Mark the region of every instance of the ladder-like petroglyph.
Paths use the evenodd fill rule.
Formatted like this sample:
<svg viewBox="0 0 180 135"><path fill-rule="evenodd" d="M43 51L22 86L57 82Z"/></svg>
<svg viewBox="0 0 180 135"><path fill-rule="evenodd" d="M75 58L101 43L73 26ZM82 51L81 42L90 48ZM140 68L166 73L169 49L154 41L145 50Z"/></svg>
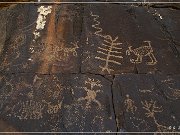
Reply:
<svg viewBox="0 0 180 135"><path fill-rule="evenodd" d="M105 61L105 65L104 66L100 66L100 67L102 70L102 72L107 71L110 75L111 71L115 71L111 68L110 69L109 63L118 64L116 65L120 65L122 64L118 61L112 59L115 58L122 59L123 57L121 55L121 49L123 49L118 46L123 43L118 43L116 42L118 38L117 36L114 40L113 40L111 36L109 38L105 39L104 40L104 44L103 42L102 47L98 47L99 50L96 52L105 56L105 58L100 57L96 56L95 58L101 60L101 61Z"/></svg>
<svg viewBox="0 0 180 135"><path fill-rule="evenodd" d="M144 43L148 43L148 45L139 47L134 49L132 49L132 46L129 46L127 51L126 49L126 55L131 55L131 53L135 55L136 57L137 55L137 59L136 60L132 59L129 60L131 61L129 62L138 64L142 63L143 59L143 57L144 57L148 56L151 60L152 61L145 63L148 65L153 65L157 64L157 60L154 55L153 52L152 46L151 45L151 41L144 41Z"/></svg>
<svg viewBox="0 0 180 135"><path fill-rule="evenodd" d="M118 42L118 37L117 35L114 39L111 35L102 34L103 30L100 26L100 21L98 21L99 16L94 14L91 12L90 14L93 18L94 24L92 26L96 31L93 33L97 36L102 38L103 42L100 48L99 46L97 52L100 55L104 55L104 57L97 56L94 58L105 62L105 65L103 66L98 66L102 69L102 73L103 72L107 71L109 75L112 72L110 71L115 71L111 68L110 67L110 63L112 64L121 65L121 62L120 62L123 58L121 54L122 48L119 46L123 43ZM116 60L114 59L118 59L118 61Z"/></svg>
<svg viewBox="0 0 180 135"><path fill-rule="evenodd" d="M102 86L100 81L98 80L93 79L89 78L87 78L89 79L85 81L85 85L86 85L88 86L84 87L85 92L86 90L87 95L86 97L82 97L78 99L78 101L82 101L87 100L86 107L86 108L90 108L90 106L91 102L92 102L96 103L99 107L100 109L101 107L101 103L96 99L97 93L99 93L101 90L100 89L96 90L93 88L96 87L101 88Z"/></svg>

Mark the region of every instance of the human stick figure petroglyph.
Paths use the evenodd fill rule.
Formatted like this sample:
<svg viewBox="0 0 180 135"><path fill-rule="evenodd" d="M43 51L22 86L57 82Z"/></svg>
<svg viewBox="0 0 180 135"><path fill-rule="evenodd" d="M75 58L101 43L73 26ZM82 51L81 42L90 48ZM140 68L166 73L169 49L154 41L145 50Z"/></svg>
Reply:
<svg viewBox="0 0 180 135"><path fill-rule="evenodd" d="M127 93L126 98L124 102L124 103L126 107L126 112L132 112L134 115L134 113L137 109L138 108L134 105L134 101L130 98L128 94Z"/></svg>
<svg viewBox="0 0 180 135"><path fill-rule="evenodd" d="M111 71L115 71L109 67L109 63L112 63L117 65L121 65L121 62L114 60L111 58L123 59L122 55L121 57L121 52L122 48L120 47L119 46L123 43L119 43L118 41L118 37L117 35L114 39L111 35L102 34L103 29L98 25L100 25L100 21L98 21L99 16L98 15L94 15L91 11L90 15L93 17L93 20L95 24L92 25L92 29L93 27L96 31L93 33L97 36L102 38L103 40L102 47L98 47L98 49L97 53L103 55L105 55L105 58L104 58L97 56L94 58L102 61L105 61L105 65L103 66L98 66L102 69L102 73L103 72L107 71L110 75Z"/></svg>
<svg viewBox="0 0 180 135"><path fill-rule="evenodd" d="M150 56L148 57L152 60L151 61L146 63L148 65L153 65L157 64L157 61L153 53L153 50L151 45L151 41L144 41L144 43L148 43L148 45L146 46L142 46L138 48L132 49L132 46L129 46L127 52L126 50L126 55L131 55L131 53L132 53L137 56L137 59L136 60L132 59L130 59L130 62L133 63L138 63L136 64L142 63L143 57Z"/></svg>
<svg viewBox="0 0 180 135"><path fill-rule="evenodd" d="M96 99L97 93L98 93L102 90L98 89L100 90L94 90L94 86L95 87L101 88L102 86L100 81L98 80L93 79L89 78L87 78L89 79L85 81L85 85L86 85L88 86L84 87L85 92L86 90L87 95L86 97L82 97L77 100L80 101L87 100L86 107L89 108L90 108L90 106L91 102L92 102L96 103L99 107L100 109L101 107L101 103Z"/></svg>

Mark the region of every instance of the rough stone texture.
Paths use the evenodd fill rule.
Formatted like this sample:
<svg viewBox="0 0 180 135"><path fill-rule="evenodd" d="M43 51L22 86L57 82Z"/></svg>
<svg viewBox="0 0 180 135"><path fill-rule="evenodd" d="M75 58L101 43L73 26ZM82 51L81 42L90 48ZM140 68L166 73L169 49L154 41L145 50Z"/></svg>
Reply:
<svg viewBox="0 0 180 135"><path fill-rule="evenodd" d="M127 6L113 4L107 5L102 6L102 4L94 4L85 6L85 13L83 31L83 38L84 46L82 62L82 72L88 72L100 74L116 74L128 72L149 73L167 73L171 74L180 72L179 66L180 66L179 60L173 52L172 48L166 40L162 40L165 36L162 30L162 26L156 21L154 15L147 9L143 7ZM170 44L174 44L171 41ZM115 38L118 37L118 39Z"/></svg>
<svg viewBox="0 0 180 135"><path fill-rule="evenodd" d="M178 18L180 17L178 7L173 7L169 9L168 8L163 10L163 9L160 8L156 9L156 12L160 14L161 15L163 19L161 19L162 23L167 30L168 33L169 31L169 36L166 36L166 39L163 40L169 41L169 40L171 41L172 39L172 41L180 53L180 40L178 36L178 34L180 30L180 25L179 27L180 20ZM179 55L178 52L175 51L176 55ZM180 5L180 4L177 4L177 6Z"/></svg>
<svg viewBox="0 0 180 135"><path fill-rule="evenodd" d="M159 82L155 81L155 80L153 75L138 75L131 74L127 75L122 75L116 76L114 81L113 88L113 96L115 107L116 116L118 125L119 131L138 132L142 131L147 132L157 132L155 131L162 132L179 131L179 124L180 120L178 114L180 109L177 109L177 105L180 103L179 92L179 88L180 88L178 83L180 80L179 76L175 77L174 76L166 77L159 75L155 77ZM171 95L171 99L176 100L176 104L172 103L167 97L170 98ZM172 87L163 86L167 83L171 83ZM176 129L171 129L173 124ZM168 81L164 84L160 84L166 82L164 81ZM166 94L167 98L163 95ZM169 78L169 80L165 79Z"/></svg>
<svg viewBox="0 0 180 135"><path fill-rule="evenodd" d="M0 24L0 30L1 28L0 35L1 35L0 38L0 55L1 55L3 47L5 42L6 34L6 29L7 15L6 9L1 9L0 12L0 21L1 19Z"/></svg>
<svg viewBox="0 0 180 135"><path fill-rule="evenodd" d="M81 27L80 26L81 19L80 12L80 7L76 5L69 5L65 4L59 5L54 5L51 10L51 13L46 15L46 19L41 24L45 23L45 27L37 31L36 31L38 16L39 16L37 11L40 6L48 7L48 5L40 5L36 6L32 4L19 4L11 11L11 15L9 16L10 20L7 25L8 25L8 30L9 36L7 37L8 41L5 43L4 52L2 55L1 64L1 70L7 72L14 72L12 73L21 72L34 72L46 74L50 73L63 72L70 72L77 73L79 70L79 54L80 48L79 37ZM38 32L40 36L35 39L34 32Z"/></svg>
<svg viewBox="0 0 180 135"><path fill-rule="evenodd" d="M18 131L29 132L41 131L48 132L46 131L77 132L105 132L116 131L116 127L115 118L113 110L112 103L111 83L102 77L94 75L83 75L79 74L75 75L50 75L28 74L18 74L14 75L1 75L0 100L0 119L2 119L18 129Z"/></svg>
<svg viewBox="0 0 180 135"><path fill-rule="evenodd" d="M180 131L180 111L179 107L180 101L180 85L179 36L179 4L150 4L144 3L132 4L44 4L13 4L0 10L0 111L0 132L25 132L88 132L155 132L160 131L165 132Z"/></svg>
<svg viewBox="0 0 180 135"><path fill-rule="evenodd" d="M172 114L176 116L176 118L178 121L179 123L180 117L179 115L180 113L179 105L180 101L180 76L178 75L169 76L163 75L155 75L155 79L157 87L159 87L160 90L162 94L168 101L170 105L170 107Z"/></svg>

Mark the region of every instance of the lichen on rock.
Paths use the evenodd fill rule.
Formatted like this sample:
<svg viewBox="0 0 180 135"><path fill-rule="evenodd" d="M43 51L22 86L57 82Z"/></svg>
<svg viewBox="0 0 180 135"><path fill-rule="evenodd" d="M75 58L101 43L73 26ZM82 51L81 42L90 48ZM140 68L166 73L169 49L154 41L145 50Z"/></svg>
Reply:
<svg viewBox="0 0 180 135"><path fill-rule="evenodd" d="M39 13L36 23L36 28L34 32L33 31L34 36L34 40L32 41L35 41L39 36L40 38L40 30L43 30L45 26L46 22L46 17L50 12L51 14L52 9L51 11L52 6L46 6L48 7L42 6L40 6L37 11L38 13L39 11Z"/></svg>

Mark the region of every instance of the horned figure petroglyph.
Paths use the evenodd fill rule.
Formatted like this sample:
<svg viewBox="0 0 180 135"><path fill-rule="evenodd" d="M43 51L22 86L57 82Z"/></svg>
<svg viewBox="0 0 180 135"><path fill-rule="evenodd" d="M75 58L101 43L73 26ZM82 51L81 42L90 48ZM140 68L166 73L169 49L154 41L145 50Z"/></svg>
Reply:
<svg viewBox="0 0 180 135"><path fill-rule="evenodd" d="M101 103L96 99L97 95L97 92L98 94L101 90L100 89L96 90L94 90L94 87L101 88L102 86L100 81L98 80L93 79L89 78L87 79L89 80L85 81L86 86L87 85L89 86L84 87L85 92L86 90L87 96L79 98L78 101L80 101L87 100L86 107L89 108L90 108L90 106L91 102L92 102L96 103L99 107L100 109L101 107Z"/></svg>
<svg viewBox="0 0 180 135"><path fill-rule="evenodd" d="M158 62L157 61L153 53L153 50L151 45L151 41L144 41L144 43L148 43L148 45L139 47L139 48L132 49L132 46L129 46L127 51L126 49L126 55L131 55L131 53L132 53L137 56L137 58L135 61L134 59L130 59L130 62L133 63L138 63L136 64L142 63L142 61L143 57L148 56L150 56L148 57L152 60L151 61L146 63L148 65L154 65Z"/></svg>

